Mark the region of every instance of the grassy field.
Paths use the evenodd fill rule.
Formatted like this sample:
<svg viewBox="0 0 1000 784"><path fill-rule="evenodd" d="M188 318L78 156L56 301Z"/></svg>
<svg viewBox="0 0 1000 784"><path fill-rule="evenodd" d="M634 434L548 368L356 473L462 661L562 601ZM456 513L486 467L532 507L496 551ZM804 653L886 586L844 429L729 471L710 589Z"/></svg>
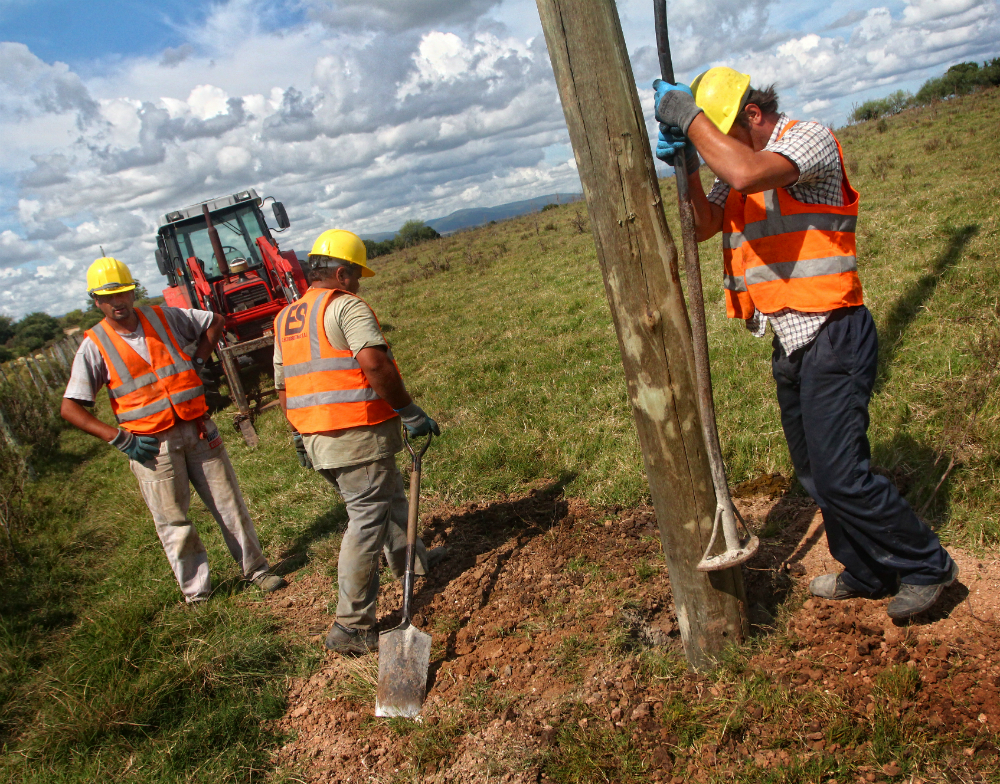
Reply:
<svg viewBox="0 0 1000 784"><path fill-rule="evenodd" d="M83 433L65 431L58 451L37 467L41 478L28 491L29 518L17 537L19 553L0 563L0 780L33 782L92 781L124 777L137 781L247 781L262 777L272 748L281 742L264 721L283 712L285 678L311 666L313 653L277 633L277 624L242 587L214 524L197 500L192 514L208 546L218 596L194 613L177 604L178 592L124 459ZM412 394L445 430L425 460L424 494L448 502L496 499L552 478L565 481L566 493L603 506L639 504L647 492L618 352L583 203L576 203L446 238L373 261L378 273L361 291L378 312ZM1000 539L997 469L1000 456L996 386L1000 357L1000 265L998 259L1000 92L994 90L839 131L853 183L863 195L858 237L862 281L881 336L881 376L871 410L874 460L900 483L947 541L988 549ZM265 549L291 568L333 574L345 511L319 476L299 469L282 416L272 409L257 421L262 446L249 451L228 425L230 410L218 416ZM720 432L732 484L790 467L778 420L769 365L770 346L723 317L718 238L701 246ZM662 184L672 230L678 236L671 181Z"/></svg>

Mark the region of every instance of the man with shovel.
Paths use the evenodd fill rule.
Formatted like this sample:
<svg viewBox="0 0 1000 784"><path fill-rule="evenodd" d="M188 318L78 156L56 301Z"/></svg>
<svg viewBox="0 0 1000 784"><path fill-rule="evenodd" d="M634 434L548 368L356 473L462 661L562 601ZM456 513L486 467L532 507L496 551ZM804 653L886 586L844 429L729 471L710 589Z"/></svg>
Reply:
<svg viewBox="0 0 1000 784"><path fill-rule="evenodd" d="M285 415L294 429L293 440L302 466L314 468L342 494L349 520L339 553L337 619L327 634L326 647L341 654L360 654L377 650L376 612L380 558L383 550L393 574L399 579L405 571L408 502L394 455L402 450L401 423L411 438L440 433L439 426L410 398L373 310L357 295L362 277L372 277L363 240L347 230L329 230L320 235L309 254L309 288L302 298L283 309L274 321L274 355L275 383ZM446 554L443 546L428 553L422 541L417 538L415 574L423 575Z"/></svg>
<svg viewBox="0 0 1000 784"><path fill-rule="evenodd" d="M874 322L864 303L857 270L855 232L859 196L848 182L839 143L828 129L818 123L793 121L778 111L778 98L773 89L751 89L749 76L718 66L698 76L689 87L656 81L656 116L662 125L656 155L672 165L675 155L685 155L698 240L703 241L722 231L727 316L743 318L752 334L762 338L768 322L774 331L772 365L784 432L798 478L822 510L831 554L844 566L843 572L816 577L809 586L814 595L829 599L894 595L887 610L892 619L906 619L930 608L958 576L958 568L932 531L913 511L891 482L871 472L868 405L876 377L878 348ZM718 178L707 196L698 173L699 153Z"/></svg>

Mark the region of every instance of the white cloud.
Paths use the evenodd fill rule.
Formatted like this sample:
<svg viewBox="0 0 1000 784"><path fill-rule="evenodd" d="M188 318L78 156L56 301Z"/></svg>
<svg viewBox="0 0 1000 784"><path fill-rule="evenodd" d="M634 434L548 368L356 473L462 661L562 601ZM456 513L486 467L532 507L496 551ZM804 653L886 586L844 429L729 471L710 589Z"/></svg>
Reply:
<svg viewBox="0 0 1000 784"><path fill-rule="evenodd" d="M817 99L803 104L802 111L810 115L816 112L821 112L829 108L833 105L832 101L825 99Z"/></svg>
<svg viewBox="0 0 1000 784"><path fill-rule="evenodd" d="M38 309L60 312L81 304L84 271L101 247L125 259L154 292L161 284L152 262L156 226L164 212L252 186L285 202L294 226L282 238L282 248L307 248L319 230L336 225L362 232L393 229L409 218L430 219L473 204L489 205L579 187L579 181L533 0L294 0L311 21L290 27L275 16L284 0L222 0L199 26L181 30L186 41L159 54L95 64L85 79L62 63L44 63L21 43L0 44L0 175L13 185L0 191L0 206L10 217L0 238L0 311L14 315ZM784 109L832 124L842 121L853 102L937 75L953 62L996 56L1000 34L996 4L985 0L914 0L848 10L834 22L827 5L805 0L794 13L774 0L670 0L672 55L678 76L686 79L714 64L728 64L751 74L757 85L777 82ZM649 0L618 0L617 4L651 131L650 82L658 70Z"/></svg>
<svg viewBox="0 0 1000 784"><path fill-rule="evenodd" d="M225 175L236 173L243 171L251 164L252 158L251 153L243 147L227 146L220 149L217 155L217 159L220 172Z"/></svg>
<svg viewBox="0 0 1000 784"><path fill-rule="evenodd" d="M307 0L306 5L313 17L334 29L343 28L351 29L364 28L378 30L404 31L409 29L440 25L468 23L473 22L500 2L500 0L407 0L403 2L396 0Z"/></svg>
<svg viewBox="0 0 1000 784"><path fill-rule="evenodd" d="M191 92L186 102L191 114L198 119L204 121L224 113L228 107L228 96L225 91L218 87L211 85L198 85Z"/></svg>
<svg viewBox="0 0 1000 784"><path fill-rule="evenodd" d="M903 11L903 21L907 24L911 25L934 21L949 17L957 16L975 8L990 5L982 0L910 0Z"/></svg>
<svg viewBox="0 0 1000 784"><path fill-rule="evenodd" d="M88 124L96 117L97 105L78 75L71 72L66 64L59 62L49 65L38 58L23 43L9 42L0 42L0 110L5 117L23 120L43 114L61 114L75 111L81 126Z"/></svg>
<svg viewBox="0 0 1000 784"><path fill-rule="evenodd" d="M42 249L25 240L10 230L0 231L0 268L7 269L40 258Z"/></svg>

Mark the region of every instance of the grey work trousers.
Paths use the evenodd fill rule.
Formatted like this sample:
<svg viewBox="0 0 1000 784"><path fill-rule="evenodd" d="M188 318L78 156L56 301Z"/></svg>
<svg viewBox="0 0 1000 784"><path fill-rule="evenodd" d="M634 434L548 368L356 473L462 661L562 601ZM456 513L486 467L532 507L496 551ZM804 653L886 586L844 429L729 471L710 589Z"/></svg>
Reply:
<svg viewBox="0 0 1000 784"><path fill-rule="evenodd" d="M345 626L365 630L375 627L379 577L380 554L384 552L393 575L399 580L405 572L406 534L408 506L403 479L392 456L375 461L343 468L320 469L319 473L337 488L345 503L349 520L341 544L338 563L338 586L337 621ZM417 575L427 574L426 548L419 536L416 541L414 570Z"/></svg>
<svg viewBox="0 0 1000 784"><path fill-rule="evenodd" d="M207 551L195 528L186 518L190 503L190 482L217 522L230 552L246 579L251 579L269 570L225 447L221 444L212 450L207 439L202 438L196 422L181 421L165 432L154 434L160 442L160 455L145 463L130 460L130 468L139 481L141 493L152 515L158 536L185 600L189 602L207 598L211 591ZM210 434L218 429L207 418L204 425Z"/></svg>

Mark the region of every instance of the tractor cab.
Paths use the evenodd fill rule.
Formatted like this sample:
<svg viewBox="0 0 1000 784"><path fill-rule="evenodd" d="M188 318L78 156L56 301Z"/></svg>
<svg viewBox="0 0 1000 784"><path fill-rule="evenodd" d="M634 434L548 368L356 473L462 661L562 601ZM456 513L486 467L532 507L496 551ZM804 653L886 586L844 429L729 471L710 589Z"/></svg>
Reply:
<svg viewBox="0 0 1000 784"><path fill-rule="evenodd" d="M162 292L168 306L199 309L219 313L225 317L225 333L216 350L240 412L237 425L249 442L257 441L252 425L253 414L239 377L239 367L253 362L270 362L270 348L273 344L273 320L281 309L301 296L308 287L298 258L293 251L281 251L273 235L290 226L283 204L274 201L272 209L277 228L272 230L267 224L262 208L264 202L253 188L232 195L219 197L166 214L157 234L156 264L170 284Z"/></svg>

